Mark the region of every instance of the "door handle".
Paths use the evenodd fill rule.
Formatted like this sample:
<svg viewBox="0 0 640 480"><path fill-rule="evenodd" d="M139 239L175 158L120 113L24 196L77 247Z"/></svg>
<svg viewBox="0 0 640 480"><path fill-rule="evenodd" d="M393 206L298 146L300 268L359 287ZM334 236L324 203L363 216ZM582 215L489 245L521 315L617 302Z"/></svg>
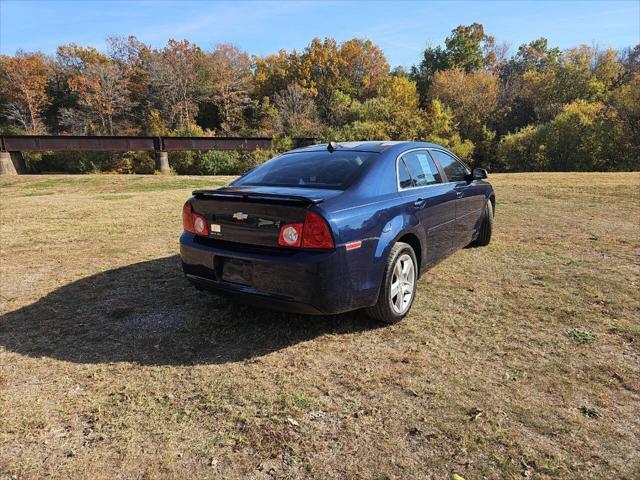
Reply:
<svg viewBox="0 0 640 480"><path fill-rule="evenodd" d="M464 194L464 192L462 191L457 191L456 193L456 197L459 198L461 198Z"/></svg>
<svg viewBox="0 0 640 480"><path fill-rule="evenodd" d="M422 208L426 205L427 201L427 199L418 198L418 199L414 201L414 207L418 208Z"/></svg>

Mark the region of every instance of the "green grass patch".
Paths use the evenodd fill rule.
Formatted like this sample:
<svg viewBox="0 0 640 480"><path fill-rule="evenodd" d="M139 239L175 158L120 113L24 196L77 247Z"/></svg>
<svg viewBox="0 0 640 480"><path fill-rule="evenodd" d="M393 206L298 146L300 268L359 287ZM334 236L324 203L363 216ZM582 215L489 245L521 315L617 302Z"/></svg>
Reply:
<svg viewBox="0 0 640 480"><path fill-rule="evenodd" d="M39 192L35 191L37 192L27 192L20 196L26 197L30 197L43 196L52 195L55 193L53 192Z"/></svg>
<svg viewBox="0 0 640 480"><path fill-rule="evenodd" d="M201 179L181 179L179 180L175 180L164 182L152 182L133 185L127 185L124 189L125 191L134 192L156 191L185 189L190 188L217 188L226 184L224 181L216 181Z"/></svg>
<svg viewBox="0 0 640 480"><path fill-rule="evenodd" d="M295 406L300 409L307 409L312 401L310 399L305 393L297 392L292 396L292 401Z"/></svg>
<svg viewBox="0 0 640 480"><path fill-rule="evenodd" d="M597 339L596 335L591 332L587 330L577 329L572 329L567 332L567 335L570 339L583 344L593 344Z"/></svg>
<svg viewBox="0 0 640 480"><path fill-rule="evenodd" d="M96 179L86 178L61 178L57 179L49 179L39 182L30 185L30 188L39 189L46 189L61 186L85 184L94 183Z"/></svg>

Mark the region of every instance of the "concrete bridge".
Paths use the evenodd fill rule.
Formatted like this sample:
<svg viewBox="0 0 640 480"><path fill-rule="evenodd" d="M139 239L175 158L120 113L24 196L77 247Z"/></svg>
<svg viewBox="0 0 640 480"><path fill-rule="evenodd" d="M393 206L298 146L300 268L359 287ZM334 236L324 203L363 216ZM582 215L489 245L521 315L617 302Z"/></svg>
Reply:
<svg viewBox="0 0 640 480"><path fill-rule="evenodd" d="M272 138L268 137L165 137L111 136L62 136L40 135L36 136L20 135L5 135L0 137L0 175L15 175L25 173L25 166L22 155L24 151L46 152L65 151L108 152L151 151L155 152L156 170L167 175L170 171L168 152L192 150L193 151L221 150L232 151L251 151L258 148L269 149L272 145ZM308 145L316 141L312 138L293 138L296 147Z"/></svg>

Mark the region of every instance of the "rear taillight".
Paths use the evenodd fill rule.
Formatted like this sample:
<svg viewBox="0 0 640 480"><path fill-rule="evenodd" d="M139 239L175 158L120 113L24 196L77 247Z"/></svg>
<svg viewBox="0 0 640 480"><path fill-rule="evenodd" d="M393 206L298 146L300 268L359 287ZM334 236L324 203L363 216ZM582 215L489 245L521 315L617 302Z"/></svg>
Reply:
<svg viewBox="0 0 640 480"><path fill-rule="evenodd" d="M286 224L281 227L278 240L278 244L282 246L295 247L300 247L302 240L302 236L303 224L299 223L294 224Z"/></svg>
<svg viewBox="0 0 640 480"><path fill-rule="evenodd" d="M183 207L183 229L188 232L194 233L200 235L209 235L208 228L206 218L202 215L198 214L193 211L191 203L186 202Z"/></svg>
<svg viewBox="0 0 640 480"><path fill-rule="evenodd" d="M307 211L304 223L286 224L281 227L278 240L278 245L289 247L300 247L314 249L330 249L334 248L334 244L332 236L327 223L321 216L313 212Z"/></svg>
<svg viewBox="0 0 640 480"><path fill-rule="evenodd" d="M192 213L194 229L196 234L201 235L209 235L207 222L204 216L196 213Z"/></svg>
<svg viewBox="0 0 640 480"><path fill-rule="evenodd" d="M311 211L307 211L303 230L302 241L302 246L305 248L311 248L330 249L334 248L334 244L332 236L327 223L321 216Z"/></svg>
<svg viewBox="0 0 640 480"><path fill-rule="evenodd" d="M182 215L183 223L183 229L188 232L195 233L193 225L192 207L190 202L186 202L183 207Z"/></svg>

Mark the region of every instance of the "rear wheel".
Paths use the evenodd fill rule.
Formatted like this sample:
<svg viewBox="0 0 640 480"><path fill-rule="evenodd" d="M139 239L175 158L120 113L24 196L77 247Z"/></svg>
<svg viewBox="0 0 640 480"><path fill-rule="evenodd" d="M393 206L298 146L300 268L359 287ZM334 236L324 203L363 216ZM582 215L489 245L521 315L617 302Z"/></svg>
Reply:
<svg viewBox="0 0 640 480"><path fill-rule="evenodd" d="M383 282L376 305L366 309L367 314L373 318L389 324L398 322L408 313L414 300L416 288L418 268L415 254L411 246L402 242L398 242L391 249L385 268Z"/></svg>
<svg viewBox="0 0 640 480"><path fill-rule="evenodd" d="M468 246L475 247L485 246L489 244L491 239L494 219L493 209L493 205L491 200L487 200L483 214L482 221L478 235L478 237Z"/></svg>

